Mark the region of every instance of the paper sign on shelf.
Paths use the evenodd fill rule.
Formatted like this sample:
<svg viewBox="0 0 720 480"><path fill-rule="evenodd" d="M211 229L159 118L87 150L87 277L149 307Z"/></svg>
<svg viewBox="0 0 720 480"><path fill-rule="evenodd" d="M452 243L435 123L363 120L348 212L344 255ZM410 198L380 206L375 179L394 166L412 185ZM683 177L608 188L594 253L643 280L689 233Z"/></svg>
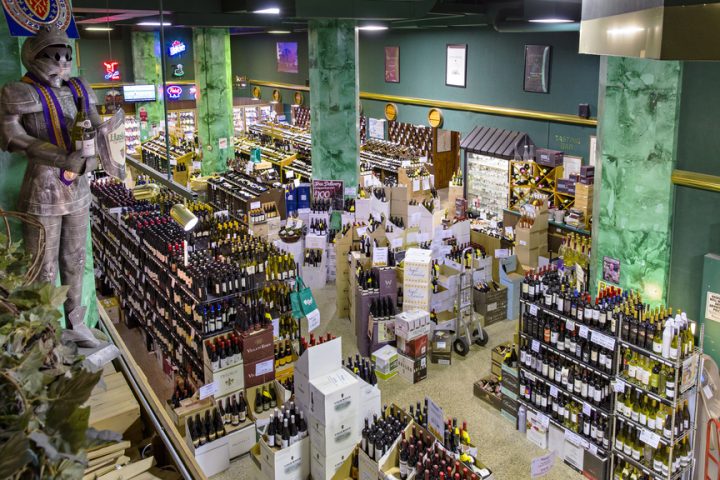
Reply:
<svg viewBox="0 0 720 480"><path fill-rule="evenodd" d="M545 455L532 459L531 464L531 477L536 478L544 476L554 467L556 453L554 451Z"/></svg>
<svg viewBox="0 0 720 480"><path fill-rule="evenodd" d="M260 362L256 364L255 373L256 376L260 376L264 375L273 371L274 359L271 359L266 361Z"/></svg>
<svg viewBox="0 0 720 480"><path fill-rule="evenodd" d="M536 340L532 340L532 350L537 353L539 353L540 349L540 343Z"/></svg>
<svg viewBox="0 0 720 480"><path fill-rule="evenodd" d="M444 421L445 417L443 409L438 405L429 397L425 396L428 407L428 429L436 438L442 442L444 441L445 425Z"/></svg>
<svg viewBox="0 0 720 480"><path fill-rule="evenodd" d="M616 379L614 385L614 391L618 393L623 393L625 390L625 384L622 380Z"/></svg>
<svg viewBox="0 0 720 480"><path fill-rule="evenodd" d="M535 418L542 428L547 429L549 426L550 421L548 416L540 412L537 412Z"/></svg>
<svg viewBox="0 0 720 480"><path fill-rule="evenodd" d="M420 190L420 180L418 179L414 179L412 182L413 193L414 192L416 192Z"/></svg>
<svg viewBox="0 0 720 480"><path fill-rule="evenodd" d="M591 407L588 403L584 402L583 403L583 407L582 411L584 415L590 416L592 412L592 408Z"/></svg>
<svg viewBox="0 0 720 480"><path fill-rule="evenodd" d="M372 260L373 266L380 267L387 266L388 258L388 247L374 247L373 252Z"/></svg>
<svg viewBox="0 0 720 480"><path fill-rule="evenodd" d="M537 316L538 309L537 305L532 304L531 306L530 304L530 314L534 316Z"/></svg>
<svg viewBox="0 0 720 480"><path fill-rule="evenodd" d="M658 447L660 440L660 436L653 432L645 428L641 428L641 430L639 438L641 441L655 449Z"/></svg>
<svg viewBox="0 0 720 480"><path fill-rule="evenodd" d="M276 318L272 320L273 329L273 333L274 337L278 337L280 336L279 331L279 318Z"/></svg>
<svg viewBox="0 0 720 480"><path fill-rule="evenodd" d="M389 240L391 241L390 242L390 245L392 249L402 248L403 244L403 239L400 237Z"/></svg>
<svg viewBox="0 0 720 480"><path fill-rule="evenodd" d="M320 314L319 309L315 308L311 313L306 315L308 323L308 332L310 332L317 328L320 324Z"/></svg>
<svg viewBox="0 0 720 480"><path fill-rule="evenodd" d="M199 399L202 400L206 398L214 395L217 393L218 389L216 382L212 382L204 385L199 389Z"/></svg>
<svg viewBox="0 0 720 480"><path fill-rule="evenodd" d="M558 394L558 388L553 385L551 385L550 388L550 392L549 392L552 397L557 398Z"/></svg>
<svg viewBox="0 0 720 480"><path fill-rule="evenodd" d="M510 254L509 249L496 249L494 253L495 258L506 258L510 256Z"/></svg>
<svg viewBox="0 0 720 480"><path fill-rule="evenodd" d="M261 202L257 201L255 202L251 202L250 208L253 209L257 209L261 208Z"/></svg>
<svg viewBox="0 0 720 480"><path fill-rule="evenodd" d="M583 325L581 325L579 331L579 335L582 339L583 338L587 339L588 335L588 331L589 331L587 327Z"/></svg>

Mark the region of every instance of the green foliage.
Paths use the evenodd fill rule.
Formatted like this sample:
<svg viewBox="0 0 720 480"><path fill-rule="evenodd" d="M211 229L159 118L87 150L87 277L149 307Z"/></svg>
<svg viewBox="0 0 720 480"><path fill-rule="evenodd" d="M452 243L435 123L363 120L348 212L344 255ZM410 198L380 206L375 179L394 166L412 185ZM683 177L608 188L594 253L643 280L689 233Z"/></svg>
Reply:
<svg viewBox="0 0 720 480"><path fill-rule="evenodd" d="M65 300L67 288L44 284L22 285L31 259L17 243L5 248L5 238L0 233L0 478L23 479L75 479L81 477L86 466L86 449L118 439L112 432L98 432L88 428L89 408L83 406L101 377L101 372L91 373L82 366L83 357L77 355L74 346L62 345L59 307Z"/></svg>

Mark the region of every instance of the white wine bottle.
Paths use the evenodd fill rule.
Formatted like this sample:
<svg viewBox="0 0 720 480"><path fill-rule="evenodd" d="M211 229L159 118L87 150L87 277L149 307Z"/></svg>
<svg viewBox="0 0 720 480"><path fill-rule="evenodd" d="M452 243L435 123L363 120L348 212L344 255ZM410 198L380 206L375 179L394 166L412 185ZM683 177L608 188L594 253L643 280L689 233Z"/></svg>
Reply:
<svg viewBox="0 0 720 480"><path fill-rule="evenodd" d="M75 151L82 152L81 155L84 159L95 157L96 153L95 144L95 137L91 122L89 118L84 97L81 95L77 97L77 111L71 132L71 142ZM75 179L78 174L73 172L64 171L60 174L66 179L71 181Z"/></svg>

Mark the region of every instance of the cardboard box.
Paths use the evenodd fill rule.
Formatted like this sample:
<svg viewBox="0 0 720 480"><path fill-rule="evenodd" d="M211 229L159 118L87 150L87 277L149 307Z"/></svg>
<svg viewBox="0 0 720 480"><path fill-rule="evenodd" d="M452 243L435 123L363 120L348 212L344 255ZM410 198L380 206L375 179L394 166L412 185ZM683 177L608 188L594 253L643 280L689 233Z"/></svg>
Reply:
<svg viewBox="0 0 720 480"><path fill-rule="evenodd" d="M430 359L431 363L441 365L452 365L452 353L435 352L433 351L430 355Z"/></svg>
<svg viewBox="0 0 720 480"><path fill-rule="evenodd" d="M307 419L308 425L308 431L311 441L311 448L321 453L325 456L330 456L342 452L346 452L350 450L360 441L361 435L361 429L358 423L356 411L346 411L344 415L331 417L326 425L312 415L309 415Z"/></svg>
<svg viewBox="0 0 720 480"><path fill-rule="evenodd" d="M194 456L196 461L207 477L211 477L228 469L230 464L229 439L227 435L206 444L195 447L194 446L186 423L185 430L185 437L186 443L191 452Z"/></svg>
<svg viewBox="0 0 720 480"><path fill-rule="evenodd" d="M317 378L330 373L342 367L342 361L341 338L336 339L308 348L299 358L295 364L294 379L295 397L298 404L309 411L310 401L310 380Z"/></svg>
<svg viewBox="0 0 720 480"><path fill-rule="evenodd" d="M453 339L449 332L445 331L440 331L436 330L433 335L431 347L433 353L444 354L448 354L452 353L452 345Z"/></svg>
<svg viewBox="0 0 720 480"><path fill-rule="evenodd" d="M120 322L122 313L120 306L120 303L117 297L113 296L99 300L105 310L112 323L117 324Z"/></svg>
<svg viewBox="0 0 720 480"><path fill-rule="evenodd" d="M537 164L550 167L555 167L562 166L563 164L564 155L562 151L554 150L549 149L537 148L535 152L535 160Z"/></svg>
<svg viewBox="0 0 720 480"><path fill-rule="evenodd" d="M275 379L274 360L274 353L268 358L259 360L252 362L246 362L243 369L244 373L244 388L251 388L271 381Z"/></svg>
<svg viewBox="0 0 720 480"><path fill-rule="evenodd" d="M395 316L395 332L396 336L404 337L408 341L420 336L427 335L431 330L430 314L424 310L414 310L412 311L406 311L399 313Z"/></svg>
<svg viewBox="0 0 720 480"><path fill-rule="evenodd" d="M382 412L381 392L379 388L376 386L371 385L358 378L360 397L357 417L356 415L359 431L361 432L364 427L364 420L368 419L372 420L373 415L381 416Z"/></svg>
<svg viewBox="0 0 720 480"><path fill-rule="evenodd" d="M228 439L229 457L231 459L241 456L249 452L255 444L257 440L255 423L253 422L242 426L226 435Z"/></svg>
<svg viewBox="0 0 720 480"><path fill-rule="evenodd" d="M491 406L492 407L500 411L502 404L502 399L500 395L495 395L495 394L484 389L481 385L481 381L479 381L474 383L473 388L474 397L475 396ZM488 380L496 381L497 379L493 377L486 377L482 380L490 381Z"/></svg>
<svg viewBox="0 0 720 480"><path fill-rule="evenodd" d="M354 445L349 448L332 453L324 453L318 449L311 442L311 476L313 480L332 480L335 474L352 455L354 449Z"/></svg>
<svg viewBox="0 0 720 480"><path fill-rule="evenodd" d="M497 310L501 303L503 307L507 307L507 286L500 284L498 290L491 290L487 292L480 291L476 288L473 288L473 300L475 312L483 314Z"/></svg>
<svg viewBox="0 0 720 480"><path fill-rule="evenodd" d="M533 443L543 449L547 449L548 439L548 426L542 419L547 417L529 409L527 411L527 415L526 438Z"/></svg>
<svg viewBox="0 0 720 480"><path fill-rule="evenodd" d="M405 340L404 337L397 337L397 350L404 355L413 358L418 358L427 354L428 350L428 334L414 338L413 340Z"/></svg>
<svg viewBox="0 0 720 480"><path fill-rule="evenodd" d="M491 356L491 361L495 362L501 365L505 357L512 347L512 342L505 342L496 346L492 349Z"/></svg>
<svg viewBox="0 0 720 480"><path fill-rule="evenodd" d="M259 441L260 449L260 461L262 469L268 479L301 480L306 480L310 474L310 440L308 436L304 438L284 449L279 450L269 447L261 437Z"/></svg>
<svg viewBox="0 0 720 480"><path fill-rule="evenodd" d="M501 384L503 388L517 395L519 394L519 390L518 369L510 367L503 363L501 366L502 379Z"/></svg>
<svg viewBox="0 0 720 480"><path fill-rule="evenodd" d="M387 345L372 353L371 359L375 366L376 376L381 379L386 380L396 375L397 373L399 359L397 349L389 345Z"/></svg>
<svg viewBox="0 0 720 480"><path fill-rule="evenodd" d="M341 368L325 376L316 378L310 381L310 394L309 413L319 421L326 425L335 419L357 414L359 399L359 383L354 375Z"/></svg>
<svg viewBox="0 0 720 480"><path fill-rule="evenodd" d="M217 390L216 397L222 397L235 392L241 390L245 387L244 374L244 364L240 363L219 370L214 372L206 365L204 366L205 384L215 382L217 386Z"/></svg>
<svg viewBox="0 0 720 480"><path fill-rule="evenodd" d="M274 346L273 331L272 324L259 330L244 333L240 333L240 345L243 361L248 364L252 362L274 356Z"/></svg>
<svg viewBox="0 0 720 480"><path fill-rule="evenodd" d="M409 357L403 354L398 354L398 371L400 376L409 382L414 384L419 382L427 377L427 355L423 355L416 358Z"/></svg>
<svg viewBox="0 0 720 480"><path fill-rule="evenodd" d="M501 364L498 363L493 361L492 363L491 361L491 372L495 379L496 381L501 375Z"/></svg>

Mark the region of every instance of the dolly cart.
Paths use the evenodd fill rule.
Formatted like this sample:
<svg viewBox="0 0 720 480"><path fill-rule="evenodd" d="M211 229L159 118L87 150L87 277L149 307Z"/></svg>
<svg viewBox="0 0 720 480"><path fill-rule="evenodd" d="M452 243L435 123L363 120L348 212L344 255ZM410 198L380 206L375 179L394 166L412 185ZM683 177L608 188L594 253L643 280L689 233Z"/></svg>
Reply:
<svg viewBox="0 0 720 480"><path fill-rule="evenodd" d="M480 346L486 345L488 341L488 335L477 318L474 311L473 297L474 275L476 265L475 250L473 247L467 247L462 254L462 270L459 277L457 304L456 336L453 345L454 351L461 356L465 356L469 353L470 345L474 343Z"/></svg>

